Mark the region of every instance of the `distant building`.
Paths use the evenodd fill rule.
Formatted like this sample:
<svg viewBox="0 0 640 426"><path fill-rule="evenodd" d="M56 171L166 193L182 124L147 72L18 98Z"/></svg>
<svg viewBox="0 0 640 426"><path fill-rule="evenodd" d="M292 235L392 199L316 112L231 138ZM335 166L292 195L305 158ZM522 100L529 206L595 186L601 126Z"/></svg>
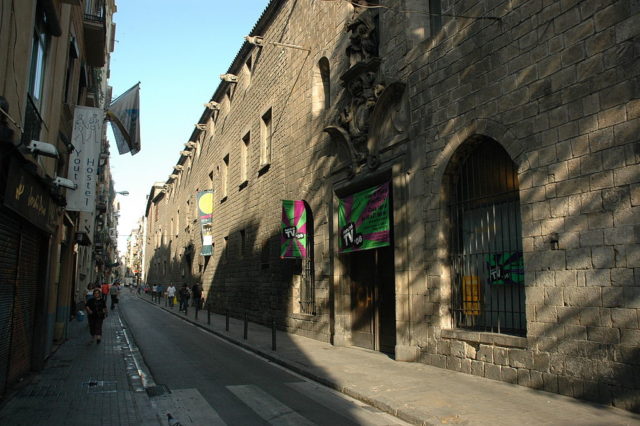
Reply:
<svg viewBox="0 0 640 426"><path fill-rule="evenodd" d="M127 241L127 249L125 259L125 263L126 269L125 276L132 279L130 280L137 284L144 281L143 259L144 257L144 227L145 218L143 217L138 220L138 228L132 229Z"/></svg>
<svg viewBox="0 0 640 426"><path fill-rule="evenodd" d="M412 361L640 411L640 289L639 220L640 190L638 50L640 11L628 2L454 1L331 2L271 0L214 92L180 154L166 181L154 185L148 197L145 260L149 283L202 283L210 309L267 324L275 319L280 329L342 346L357 346L387 353L399 361Z"/></svg>

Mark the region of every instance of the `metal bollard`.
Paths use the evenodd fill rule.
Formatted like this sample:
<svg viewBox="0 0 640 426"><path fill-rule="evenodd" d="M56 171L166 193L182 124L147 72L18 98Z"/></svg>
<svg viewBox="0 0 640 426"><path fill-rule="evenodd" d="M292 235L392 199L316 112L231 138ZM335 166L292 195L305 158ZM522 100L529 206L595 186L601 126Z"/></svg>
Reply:
<svg viewBox="0 0 640 426"><path fill-rule="evenodd" d="M243 334L244 340L247 340L248 334L248 324L247 315L245 312L244 317L244 336Z"/></svg>
<svg viewBox="0 0 640 426"><path fill-rule="evenodd" d="M272 321L272 350L275 351L276 351L276 322L274 318Z"/></svg>

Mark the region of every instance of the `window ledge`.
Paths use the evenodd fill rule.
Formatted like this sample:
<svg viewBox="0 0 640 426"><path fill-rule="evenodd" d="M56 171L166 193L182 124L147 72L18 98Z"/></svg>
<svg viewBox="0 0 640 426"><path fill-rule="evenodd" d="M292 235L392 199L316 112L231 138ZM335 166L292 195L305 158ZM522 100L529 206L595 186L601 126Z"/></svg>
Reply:
<svg viewBox="0 0 640 426"><path fill-rule="evenodd" d="M313 314L299 313L293 313L289 315L292 319L312 321L313 322L318 322L319 320L318 316Z"/></svg>
<svg viewBox="0 0 640 426"><path fill-rule="evenodd" d="M443 329L441 332L441 338L462 340L470 342L507 347L522 348L526 348L528 342L527 338L523 337L507 335L495 333L470 331L457 329Z"/></svg>

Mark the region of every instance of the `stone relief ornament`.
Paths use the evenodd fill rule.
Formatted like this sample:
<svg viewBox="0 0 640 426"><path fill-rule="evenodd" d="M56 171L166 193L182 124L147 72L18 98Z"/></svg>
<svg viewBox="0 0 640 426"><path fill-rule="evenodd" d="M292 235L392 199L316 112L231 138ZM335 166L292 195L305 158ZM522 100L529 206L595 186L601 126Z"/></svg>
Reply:
<svg viewBox="0 0 640 426"><path fill-rule="evenodd" d="M389 133L395 129L404 133L404 125L398 126L399 116L404 113L401 105L405 84L398 82L387 85L380 69L382 61L378 56L378 35L375 23L377 19L371 10L358 6L365 2L359 2L354 11L354 15L346 26L346 30L349 34L349 45L345 52L349 60L350 67L340 78L345 89L340 100L335 124L324 129L338 145L344 147L348 155L347 172L351 178L360 170L362 165L366 163L371 171L380 165L378 154L380 140L390 138Z"/></svg>
<svg viewBox="0 0 640 426"><path fill-rule="evenodd" d="M346 30L351 33L349 37L350 43L345 52L349 58L351 67L360 62L365 62L378 56L378 43L377 30L372 17L365 13L353 17L347 25Z"/></svg>

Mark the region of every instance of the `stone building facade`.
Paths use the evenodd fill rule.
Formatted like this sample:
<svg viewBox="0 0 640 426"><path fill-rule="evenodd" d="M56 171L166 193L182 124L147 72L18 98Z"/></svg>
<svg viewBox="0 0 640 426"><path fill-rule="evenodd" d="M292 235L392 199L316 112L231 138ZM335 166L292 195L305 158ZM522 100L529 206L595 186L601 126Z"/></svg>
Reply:
<svg viewBox="0 0 640 426"><path fill-rule="evenodd" d="M281 328L338 345L353 345L390 353L399 361L413 361L640 411L640 294L638 229L640 224L639 77L640 7L633 1L456 1L332 2L275 0L270 3L213 94L167 181L153 186L147 207L146 268L149 282L202 283L210 309L266 323L274 319ZM383 187L388 210L390 246L346 253L342 246L347 229L338 212L361 191ZM309 238L306 259L280 259L281 200L305 200ZM212 255L202 256L201 230L196 208L197 192L213 190Z"/></svg>

